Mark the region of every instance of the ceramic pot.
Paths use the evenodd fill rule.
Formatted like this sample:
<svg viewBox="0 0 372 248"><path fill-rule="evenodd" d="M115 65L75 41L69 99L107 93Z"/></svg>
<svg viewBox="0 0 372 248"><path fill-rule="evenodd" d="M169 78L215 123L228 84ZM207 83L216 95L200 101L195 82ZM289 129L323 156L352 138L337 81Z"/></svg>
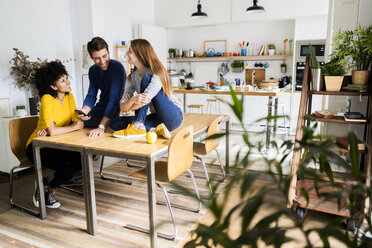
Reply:
<svg viewBox="0 0 372 248"><path fill-rule="evenodd" d="M370 72L368 71L359 71L355 70L353 71L352 72L352 84L364 85L367 84L369 77Z"/></svg>
<svg viewBox="0 0 372 248"><path fill-rule="evenodd" d="M342 84L344 77L345 76L324 76L326 91L340 91L341 89Z"/></svg>

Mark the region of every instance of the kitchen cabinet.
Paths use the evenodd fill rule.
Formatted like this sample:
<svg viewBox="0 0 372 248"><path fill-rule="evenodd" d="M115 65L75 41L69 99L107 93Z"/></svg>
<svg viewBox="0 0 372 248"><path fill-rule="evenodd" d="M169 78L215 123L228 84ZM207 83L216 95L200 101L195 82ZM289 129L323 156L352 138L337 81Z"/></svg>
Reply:
<svg viewBox="0 0 372 248"><path fill-rule="evenodd" d="M359 181L350 177L347 172L333 172L334 177L336 182L343 183L347 185L364 183L368 187L370 187L371 179L372 153L370 148L372 144L372 129L371 125L372 117L372 110L371 93L347 92L337 91L339 92L325 91L309 91L310 65L310 59L307 58L301 95L301 99L298 117L296 136L295 140L301 140L303 135L303 131L301 127L310 122L308 121L314 121L336 125L353 125L364 126L364 141L367 145L365 151L360 151L362 159L361 160L360 168L364 168L364 172L366 176L365 181ZM309 197L308 205L305 198L296 192L298 188L302 188L306 189L314 185L313 179L307 178L300 180L297 179L297 173L302 155L300 150L294 150L293 155L291 173L292 177L288 195L288 206L296 205L297 209L297 214L302 219L305 208L346 217L350 217L350 212L347 206L339 209L337 202L318 198L317 194L313 193L311 189L308 193ZM367 122L357 121L353 122L345 121L343 117L335 116L331 118L319 118L311 115L312 103L313 96L328 96L333 95L348 97L355 96L367 98L368 105L365 114L367 118ZM324 175L324 179L317 184L329 185L329 178ZM369 206L369 199L365 199L365 207ZM338 149L335 151L348 152L348 150ZM295 148L300 146L297 142ZM333 190L328 188L327 191Z"/></svg>
<svg viewBox="0 0 372 248"><path fill-rule="evenodd" d="M0 155L1 159L0 166L0 172L2 172L9 173L12 167L19 165L19 161L14 155L12 151L10 146L9 133L9 121L18 117L12 117L10 118L1 118L0 121Z"/></svg>

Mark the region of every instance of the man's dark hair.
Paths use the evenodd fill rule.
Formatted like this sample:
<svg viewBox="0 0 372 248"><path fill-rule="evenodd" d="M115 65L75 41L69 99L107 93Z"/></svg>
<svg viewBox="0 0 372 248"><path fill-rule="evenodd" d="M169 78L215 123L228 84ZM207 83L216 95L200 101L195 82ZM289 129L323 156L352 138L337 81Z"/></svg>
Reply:
<svg viewBox="0 0 372 248"><path fill-rule="evenodd" d="M50 87L51 85L56 86L56 82L64 75L68 76L67 70L66 69L64 65L58 60L54 61L52 61L47 63L42 67L38 69L35 73L36 87L39 93L40 98L45 94L49 94L54 97L57 97L57 90L54 90Z"/></svg>
<svg viewBox="0 0 372 248"><path fill-rule="evenodd" d="M88 42L87 47L89 53L92 58L92 53L95 51L99 51L105 48L106 48L107 52L108 50L109 52L108 45L104 39L100 37L95 37L90 41Z"/></svg>

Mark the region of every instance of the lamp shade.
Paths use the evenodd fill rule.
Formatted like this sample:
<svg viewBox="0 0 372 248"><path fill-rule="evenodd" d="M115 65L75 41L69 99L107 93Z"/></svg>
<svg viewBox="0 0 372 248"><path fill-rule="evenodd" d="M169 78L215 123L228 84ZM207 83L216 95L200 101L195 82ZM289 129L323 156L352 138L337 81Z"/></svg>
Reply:
<svg viewBox="0 0 372 248"><path fill-rule="evenodd" d="M90 56L88 51L87 49L87 45L83 45L82 50L82 67L85 69L89 69L94 63Z"/></svg>
<svg viewBox="0 0 372 248"><path fill-rule="evenodd" d="M201 3L200 5L200 0L198 1L197 10L197 11L193 13L192 12L191 18L193 19L197 19L206 18L209 16L206 13L201 11L202 7Z"/></svg>
<svg viewBox="0 0 372 248"><path fill-rule="evenodd" d="M256 13L263 13L265 11L264 7L257 5L258 0L257 2L257 0L253 0L253 6L247 8L246 13L251 13L249 14L253 13L251 14Z"/></svg>

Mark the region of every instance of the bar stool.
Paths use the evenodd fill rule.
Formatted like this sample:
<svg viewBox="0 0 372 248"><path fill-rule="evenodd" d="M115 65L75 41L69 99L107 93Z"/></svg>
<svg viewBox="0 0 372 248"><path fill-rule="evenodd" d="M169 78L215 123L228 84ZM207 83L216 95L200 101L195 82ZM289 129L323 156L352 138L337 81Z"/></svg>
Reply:
<svg viewBox="0 0 372 248"><path fill-rule="evenodd" d="M208 98L207 100L206 98L207 104L206 113L212 113L212 108L214 103L215 109L215 113L213 114L219 114L220 112L220 102L215 98Z"/></svg>
<svg viewBox="0 0 372 248"><path fill-rule="evenodd" d="M191 104L187 106L188 110L188 111L190 114L193 110L198 111L201 113L203 113L204 105L200 104Z"/></svg>
<svg viewBox="0 0 372 248"><path fill-rule="evenodd" d="M288 136L289 132L289 127L287 125L287 120L286 122L287 117L285 117L278 119L276 122L276 128L277 130L282 129L285 131L286 136ZM284 103L278 103L276 107L276 104L273 104L274 109L277 107L278 112L277 113L278 116L284 116L285 114L285 110L286 104ZM282 125L279 125L279 121L283 121ZM275 110L273 112L275 116Z"/></svg>

